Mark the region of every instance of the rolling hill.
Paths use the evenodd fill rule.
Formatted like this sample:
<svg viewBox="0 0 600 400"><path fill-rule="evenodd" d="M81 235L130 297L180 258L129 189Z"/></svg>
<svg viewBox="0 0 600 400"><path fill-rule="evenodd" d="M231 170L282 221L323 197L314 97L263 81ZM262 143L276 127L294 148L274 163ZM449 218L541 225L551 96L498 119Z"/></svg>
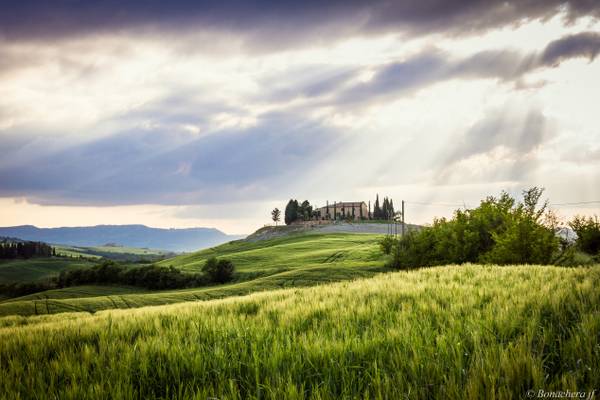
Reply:
<svg viewBox="0 0 600 400"><path fill-rule="evenodd" d="M20 258L12 259L0 259L0 284L4 284L34 282L57 276L60 272L91 267L102 261L103 258L127 263L150 263L175 254L157 250L115 246L81 247L58 245L54 247L59 257L34 257L27 259Z"/></svg>
<svg viewBox="0 0 600 400"><path fill-rule="evenodd" d="M383 259L378 247L378 235L358 234L309 234L305 235L292 235L275 239L256 242L234 241L212 248L162 261L159 265L176 267L186 272L199 272L206 259L212 256L228 258L234 262L236 269L235 281L230 284L181 290L158 291L143 293L116 293L114 286L98 287L94 290L97 296L76 296L79 291L78 287L38 293L34 296L28 296L0 302L0 315L28 315L67 312L74 310L92 312L113 308L129 308L217 298L247 294L252 292L290 287L301 287L374 275L386 270L383 266ZM42 307L39 299L44 299Z"/></svg>
<svg viewBox="0 0 600 400"><path fill-rule="evenodd" d="M19 282L33 282L58 275L61 271L65 271L77 269L88 268L96 264L90 260L73 258L33 258L25 260L21 259L7 260L0 260L0 284L14 283Z"/></svg>
<svg viewBox="0 0 600 400"><path fill-rule="evenodd" d="M107 246L85 247L81 246L54 245L57 255L72 257L82 257L96 259L105 258L117 261L137 261L144 260L149 262L175 256L175 253L166 251L143 248L138 248L111 245Z"/></svg>
<svg viewBox="0 0 600 400"><path fill-rule="evenodd" d="M14 237L26 240L39 241L48 243L75 246L103 246L108 243L115 243L128 247L157 249L177 252L192 251L220 244L232 240L240 238L240 235L228 235L216 229L212 228L166 229L153 228L142 225L103 225L87 227L40 228L29 225L10 227L0 227L0 236Z"/></svg>

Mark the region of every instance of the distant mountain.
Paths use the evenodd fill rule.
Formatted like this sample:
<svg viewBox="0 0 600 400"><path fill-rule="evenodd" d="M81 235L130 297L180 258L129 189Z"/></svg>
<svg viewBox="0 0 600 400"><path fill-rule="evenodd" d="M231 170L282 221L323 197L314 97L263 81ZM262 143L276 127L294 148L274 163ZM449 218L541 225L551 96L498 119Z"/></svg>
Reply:
<svg viewBox="0 0 600 400"><path fill-rule="evenodd" d="M101 246L107 243L113 243L129 247L148 248L180 252L185 251L194 251L244 237L237 235L228 235L214 228L161 229L148 227L143 225L104 225L84 227L38 228L31 225L11 227L0 227L0 236L14 237L25 240L38 241L54 244L60 244L76 246Z"/></svg>

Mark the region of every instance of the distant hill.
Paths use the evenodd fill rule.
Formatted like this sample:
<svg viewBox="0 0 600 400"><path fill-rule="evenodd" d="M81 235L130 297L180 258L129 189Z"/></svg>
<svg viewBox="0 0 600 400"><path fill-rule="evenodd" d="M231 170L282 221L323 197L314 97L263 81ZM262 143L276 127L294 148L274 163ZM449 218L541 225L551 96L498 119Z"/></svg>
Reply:
<svg viewBox="0 0 600 400"><path fill-rule="evenodd" d="M243 237L236 235L228 235L214 228L161 229L148 227L143 225L102 225L87 227L40 228L31 225L10 227L0 227L0 236L16 237L24 240L39 241L54 244L61 244L75 246L102 246L107 243L113 243L128 247L159 249L178 252L199 250Z"/></svg>

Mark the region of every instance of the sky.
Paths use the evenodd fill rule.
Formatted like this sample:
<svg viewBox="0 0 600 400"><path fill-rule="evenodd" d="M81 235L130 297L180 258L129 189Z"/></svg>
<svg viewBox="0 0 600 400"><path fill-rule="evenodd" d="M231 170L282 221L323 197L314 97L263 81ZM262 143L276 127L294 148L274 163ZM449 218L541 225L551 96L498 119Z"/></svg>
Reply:
<svg viewBox="0 0 600 400"><path fill-rule="evenodd" d="M528 187L539 186L564 221L576 214L600 214L600 3L593 0L561 1L556 0L486 1L468 0L362 1L116 1L3 1L0 24L0 226L31 224L43 227L138 223L158 227L215 227L229 234L249 233L270 222L270 209L283 209L289 198L306 199L318 206L337 201L374 201L376 194L391 197L396 205L406 200L406 222L429 223L434 217L451 216L454 208L475 207L482 198L505 191L517 196Z"/></svg>

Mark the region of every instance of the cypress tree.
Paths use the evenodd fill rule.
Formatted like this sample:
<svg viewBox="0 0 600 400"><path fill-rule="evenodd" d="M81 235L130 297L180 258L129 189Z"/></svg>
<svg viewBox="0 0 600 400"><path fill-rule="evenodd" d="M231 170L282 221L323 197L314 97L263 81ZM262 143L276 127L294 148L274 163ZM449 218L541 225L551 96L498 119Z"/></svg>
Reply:
<svg viewBox="0 0 600 400"><path fill-rule="evenodd" d="M298 216L298 204L297 200L290 199L285 209L284 218L285 224L288 225L297 220Z"/></svg>
<svg viewBox="0 0 600 400"><path fill-rule="evenodd" d="M382 216L385 220L389 219L389 207L388 198L386 197L384 197L382 208Z"/></svg>

